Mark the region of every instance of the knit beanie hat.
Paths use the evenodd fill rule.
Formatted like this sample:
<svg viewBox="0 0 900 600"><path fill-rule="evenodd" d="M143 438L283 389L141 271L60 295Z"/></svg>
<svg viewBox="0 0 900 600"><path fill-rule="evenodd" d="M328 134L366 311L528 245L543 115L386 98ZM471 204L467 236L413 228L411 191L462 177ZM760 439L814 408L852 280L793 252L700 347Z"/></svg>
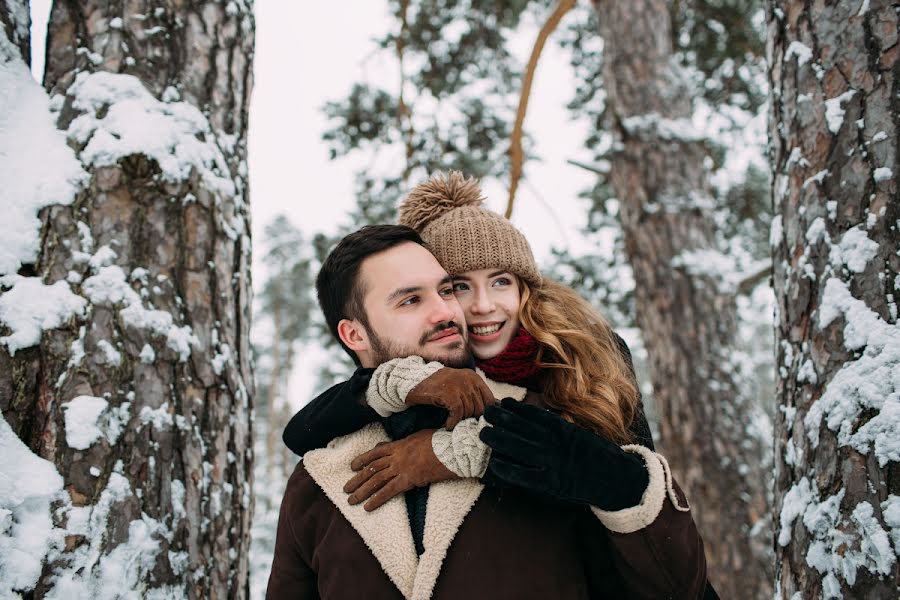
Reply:
<svg viewBox="0 0 900 600"><path fill-rule="evenodd" d="M401 204L399 210L399 224L411 227L420 234L442 266L452 275L474 270L493 268L505 270L539 286L541 277L527 240L506 218L480 206L484 198L477 181L473 178L466 178L460 171L452 171L447 175L439 173L427 181L415 187Z"/></svg>

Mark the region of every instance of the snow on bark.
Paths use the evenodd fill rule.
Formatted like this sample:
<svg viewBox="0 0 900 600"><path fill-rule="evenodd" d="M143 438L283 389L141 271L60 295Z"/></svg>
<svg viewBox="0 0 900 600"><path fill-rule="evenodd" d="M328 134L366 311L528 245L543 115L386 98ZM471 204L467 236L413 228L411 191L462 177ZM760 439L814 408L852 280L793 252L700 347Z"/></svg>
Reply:
<svg viewBox="0 0 900 600"><path fill-rule="evenodd" d="M0 468L0 597L12 599L14 590L33 589L41 573L43 562L47 553L63 545L63 532L52 525L51 504L59 498L63 489L63 480L52 463L37 456L18 438L4 418L0 416L0 454L3 458Z"/></svg>
<svg viewBox="0 0 900 600"><path fill-rule="evenodd" d="M14 581L3 574L0 596L24 593L40 598L242 598L246 591L252 464L248 422L251 412L249 352L249 239L245 141L253 39L252 11L243 3L159 7L144 14L137 6L88 2L77 8L55 2L49 27L46 81L52 100L37 86L13 79L28 71L7 46L0 45L0 83L17 83L0 103L18 101L15 123L0 112L0 144L22 154L18 174L0 164L0 194L14 189L23 173L19 226L28 238L0 237L0 286L0 407L3 411L0 447L16 442L32 463L55 465L53 496L31 502L4 495L3 482L16 480L17 465L0 464L0 544L22 545L17 531L39 519L43 526L30 528L32 569ZM34 131L18 126L28 118Z"/></svg>
<svg viewBox="0 0 900 600"><path fill-rule="evenodd" d="M30 52L30 18L28 0L4 0L4 10L0 10L0 38L5 38L6 41L0 41L0 61L13 56L22 60L26 67L30 67L31 63Z"/></svg>
<svg viewBox="0 0 900 600"><path fill-rule="evenodd" d="M608 118L616 136L610 154L610 179L619 202L625 249L634 274L637 321L649 356L650 370L660 421L659 443L688 496L705 544L711 582L724 597L770 598L766 568L770 565L764 467L770 419L753 403L752 384L745 369L751 361L739 350L738 303L735 298L734 272L753 269L750 264L740 266L719 247L712 210L714 206L703 141L717 136L717 115L693 96L692 81L673 61L672 33L665 2L654 0L627 2L594 0L604 44L604 86ZM762 120L747 124L762 133ZM737 158L749 162L749 152Z"/></svg>
<svg viewBox="0 0 900 600"><path fill-rule="evenodd" d="M11 285L9 276L16 273L22 265L34 263L38 253L40 223L37 212L45 206L53 204L70 204L79 190L87 182L87 174L66 143L66 137L56 127L47 94L34 80L29 70L4 36L0 35L0 111L0 180L0 204L4 209L3 217L0 221L0 285Z"/></svg>
<svg viewBox="0 0 900 600"><path fill-rule="evenodd" d="M777 551L777 589L779 598L808 597L824 598L863 597L875 599L896 598L898 541L896 500L900 486L895 474L900 457L900 331L897 321L896 294L900 261L900 214L895 180L884 171L895 171L900 117L897 110L898 14L888 1L811 3L792 1L769 7L770 129L774 205L779 230L772 235L777 306L776 331L780 367L777 394L780 408L776 422L776 510L780 518Z"/></svg>
<svg viewBox="0 0 900 600"><path fill-rule="evenodd" d="M50 285L45 285L37 277L22 277L15 275L7 277L6 282L13 282L12 287L0 295L0 322L12 332L8 335L0 337L0 343L7 347L12 356L20 349L36 345L40 342L42 332L47 329L57 328L73 317L83 316L87 305L86 299L72 293L70 286L66 281L58 281Z"/></svg>

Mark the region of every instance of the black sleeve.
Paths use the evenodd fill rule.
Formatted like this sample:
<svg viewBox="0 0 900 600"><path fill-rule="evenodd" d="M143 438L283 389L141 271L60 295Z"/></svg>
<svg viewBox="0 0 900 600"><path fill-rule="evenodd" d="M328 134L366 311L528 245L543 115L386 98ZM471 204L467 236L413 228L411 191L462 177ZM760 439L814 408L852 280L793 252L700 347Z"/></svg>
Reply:
<svg viewBox="0 0 900 600"><path fill-rule="evenodd" d="M283 432L283 440L290 450L301 456L311 450L324 447L333 439L353 432L380 419L379 415L365 403L364 395L374 369L359 368L348 381L337 384L321 394L293 416Z"/></svg>
<svg viewBox="0 0 900 600"><path fill-rule="evenodd" d="M639 384L636 379L631 352L626 343L618 334L614 334L620 350L633 376L638 387L638 403L633 420L630 427L630 431L633 436L635 443L642 445L654 451L655 448L650 428L645 415Z"/></svg>

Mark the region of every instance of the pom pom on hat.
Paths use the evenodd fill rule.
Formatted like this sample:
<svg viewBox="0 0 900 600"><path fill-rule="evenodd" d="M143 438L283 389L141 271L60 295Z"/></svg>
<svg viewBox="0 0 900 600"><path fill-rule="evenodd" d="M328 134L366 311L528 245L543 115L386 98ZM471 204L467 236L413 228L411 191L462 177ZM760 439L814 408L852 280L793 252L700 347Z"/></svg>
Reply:
<svg viewBox="0 0 900 600"><path fill-rule="evenodd" d="M414 188L400 206L398 222L421 232L426 226L454 209L465 206L480 206L484 200L478 181L473 177L466 178L460 171L452 171L447 175L439 173Z"/></svg>

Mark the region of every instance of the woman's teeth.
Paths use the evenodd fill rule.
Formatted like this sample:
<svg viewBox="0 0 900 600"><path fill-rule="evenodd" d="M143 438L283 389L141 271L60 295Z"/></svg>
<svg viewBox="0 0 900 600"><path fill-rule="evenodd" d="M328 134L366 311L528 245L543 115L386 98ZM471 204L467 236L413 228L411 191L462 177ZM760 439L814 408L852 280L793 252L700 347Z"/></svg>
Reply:
<svg viewBox="0 0 900 600"><path fill-rule="evenodd" d="M487 326L474 326L470 328L471 332L477 335L489 335L499 331L503 324L498 324Z"/></svg>

